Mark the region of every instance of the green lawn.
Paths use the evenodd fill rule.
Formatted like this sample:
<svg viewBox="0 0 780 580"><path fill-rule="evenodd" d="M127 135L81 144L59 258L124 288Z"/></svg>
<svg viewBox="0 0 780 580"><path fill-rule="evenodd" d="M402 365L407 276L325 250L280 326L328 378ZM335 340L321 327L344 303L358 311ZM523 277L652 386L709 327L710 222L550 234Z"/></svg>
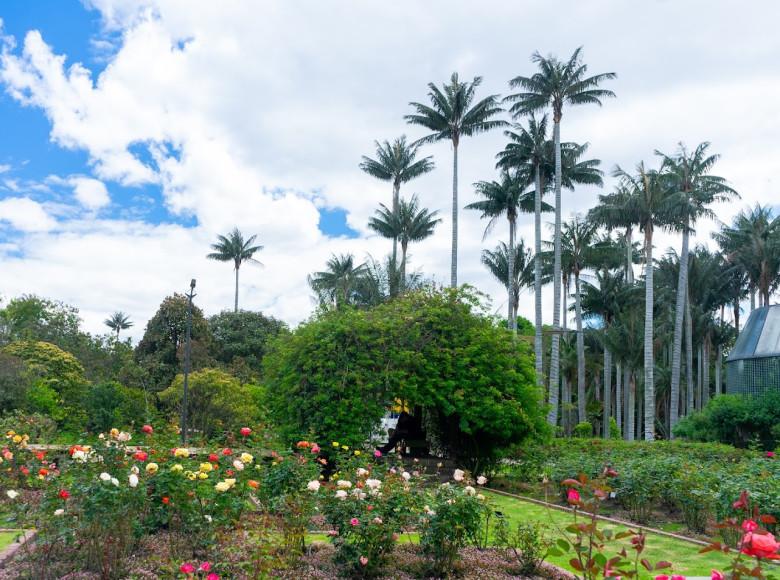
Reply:
<svg viewBox="0 0 780 580"><path fill-rule="evenodd" d="M723 554L715 553L700 554L698 545L654 534L648 534L645 555L652 563L666 559L674 564L674 573L691 576L709 576L712 569L716 568L722 570L729 561ZM505 496L489 493L491 501L497 510L502 511L511 522L536 521L550 527L556 537L560 537L560 531L574 519L571 514L557 510L548 509L539 505ZM565 568L572 570L568 563L570 557L549 557L550 562ZM606 555L610 558L620 550L620 545L630 545L627 539L620 542L611 542L611 549ZM603 527L621 531L626 527L604 523Z"/></svg>
<svg viewBox="0 0 780 580"><path fill-rule="evenodd" d="M16 532L0 532L0 550L2 550L9 545L13 543L18 533Z"/></svg>

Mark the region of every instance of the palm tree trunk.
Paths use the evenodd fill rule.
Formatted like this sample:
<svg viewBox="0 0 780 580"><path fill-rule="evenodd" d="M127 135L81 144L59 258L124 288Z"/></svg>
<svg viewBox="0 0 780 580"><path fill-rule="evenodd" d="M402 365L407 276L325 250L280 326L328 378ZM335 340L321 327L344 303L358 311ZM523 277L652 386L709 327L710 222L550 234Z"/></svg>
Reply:
<svg viewBox="0 0 780 580"><path fill-rule="evenodd" d="M452 238L451 261L451 287L455 288L458 286L457 279L457 265L458 243L458 145L453 141L453 166L452 217Z"/></svg>
<svg viewBox="0 0 780 580"><path fill-rule="evenodd" d="M508 322L508 328L512 331L515 338L517 334L516 316L513 321L514 305L514 285L515 253L514 247L515 243L515 221L510 218L509 229L509 245L508 268L508 301L509 305Z"/></svg>
<svg viewBox="0 0 780 580"><path fill-rule="evenodd" d="M653 230L652 224L647 224L645 228L645 282L646 286L645 293L645 317L644 340L644 432L644 439L650 441L655 440L655 431L654 427L655 419L654 367L653 344L653 256L652 248Z"/></svg>
<svg viewBox="0 0 780 580"><path fill-rule="evenodd" d="M397 289L396 287L398 282L396 274L398 268L397 255L398 238L393 236L393 242L391 264L392 271L389 281L389 287L390 295L393 296L397 294ZM400 184L394 184L393 189L393 211L394 217L398 215L400 200Z"/></svg>
<svg viewBox="0 0 780 580"><path fill-rule="evenodd" d="M563 385L562 388L562 412L561 419L566 435L571 435L572 430L571 411L571 403L572 399L571 394L571 386L567 377L563 375L562 380Z"/></svg>
<svg viewBox="0 0 780 580"><path fill-rule="evenodd" d="M626 280L629 284L633 284L634 280L633 269L633 253L632 232L632 228L630 225L626 230L627 259L626 266Z"/></svg>
<svg viewBox="0 0 780 580"><path fill-rule="evenodd" d="M715 372L715 396L718 396L722 394L722 352L722 345L718 344L717 350Z"/></svg>
<svg viewBox="0 0 780 580"><path fill-rule="evenodd" d="M611 352L605 345L604 352L604 378L603 417L604 426L603 427L603 438L609 438L610 436L609 428L611 412L612 398L611 386L612 380L612 359Z"/></svg>
<svg viewBox="0 0 780 580"><path fill-rule="evenodd" d="M554 126L555 170L555 213L554 242L553 295L554 299L553 314L553 331L551 349L550 378L549 386L550 396L549 400L551 407L548 417L548 422L553 425L557 425L558 397L558 392L560 376L560 326L561 288L560 284L561 274L561 158L560 131L560 119L555 119Z"/></svg>
<svg viewBox="0 0 780 580"><path fill-rule="evenodd" d="M238 308L239 283L239 268L240 267L236 266L235 271L235 290L234 313L235 311L237 314Z"/></svg>
<svg viewBox="0 0 780 580"><path fill-rule="evenodd" d="M633 441L635 438L635 419L636 397L636 376L632 368L629 375L629 388L627 404L627 414L626 437L627 441Z"/></svg>
<svg viewBox="0 0 780 580"><path fill-rule="evenodd" d="M703 385L702 408L706 406L710 397L710 349L709 338L706 338L703 347Z"/></svg>
<svg viewBox="0 0 780 580"><path fill-rule="evenodd" d="M679 394L681 363L682 337L683 331L685 299L687 284L689 241L688 223L683 231L676 297L676 305L672 349L672 357L669 422L670 426L670 438L674 438L672 432L679 419Z"/></svg>
<svg viewBox="0 0 780 580"><path fill-rule="evenodd" d="M750 312L754 311L756 307L756 291L755 287L751 287L750 292Z"/></svg>
<svg viewBox="0 0 780 580"><path fill-rule="evenodd" d="M541 174L540 165L536 163L535 170L535 196L534 200L535 208L534 224L535 230L534 280L535 306L535 335L534 339L535 359L537 382L542 387L544 383L543 366L542 312L541 258L541 199L542 195L541 186Z"/></svg>
<svg viewBox="0 0 780 580"><path fill-rule="evenodd" d="M689 290L686 288L685 315L686 367L686 374L687 388L686 392L687 406L686 413L691 414L694 410L693 366L693 348L692 321L689 296Z"/></svg>
<svg viewBox="0 0 780 580"><path fill-rule="evenodd" d="M407 248L408 248L407 244L402 242L401 247L402 252L402 256L400 270L400 291L402 294L405 290L406 278L406 264Z"/></svg>
<svg viewBox="0 0 780 580"><path fill-rule="evenodd" d="M568 300L570 283L570 279L568 274L563 276L561 281L562 287L562 328L563 332L562 336L568 336L568 319L567 315L568 311Z"/></svg>
<svg viewBox="0 0 780 580"><path fill-rule="evenodd" d="M733 317L734 321L735 329L738 335L740 328L740 310L739 299L735 299L732 307L733 309Z"/></svg>
<svg viewBox="0 0 780 580"><path fill-rule="evenodd" d="M619 432L622 432L623 417L622 414L623 397L622 388L622 363L619 360L616 365L615 383L616 381L615 390L615 417Z"/></svg>
<svg viewBox="0 0 780 580"><path fill-rule="evenodd" d="M697 410L701 410L702 406L703 392L703 385L702 381L703 369L703 345L699 344L697 355L697 364L698 368L697 377L697 395L696 406Z"/></svg>
<svg viewBox="0 0 780 580"><path fill-rule="evenodd" d="M580 279L579 272L575 270L575 308L577 339L576 338L577 358L577 385L578 407L578 421L582 422L587 420L586 411L585 370L584 336L582 326L581 300L580 293Z"/></svg>

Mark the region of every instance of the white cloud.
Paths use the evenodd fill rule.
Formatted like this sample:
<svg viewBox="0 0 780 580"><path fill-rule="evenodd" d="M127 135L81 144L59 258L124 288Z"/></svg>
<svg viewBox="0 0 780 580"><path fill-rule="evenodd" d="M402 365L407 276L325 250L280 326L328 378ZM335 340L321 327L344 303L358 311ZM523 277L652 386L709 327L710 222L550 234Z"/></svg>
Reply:
<svg viewBox="0 0 780 580"><path fill-rule="evenodd" d="M56 227L56 221L51 217L48 214L41 204L27 197L14 197L0 200L0 224L5 221L14 228L23 232L43 232L51 230Z"/></svg>
<svg viewBox="0 0 780 580"><path fill-rule="evenodd" d="M110 204L110 198L105 184L101 181L96 179L83 176L72 176L68 179L68 183L73 187L73 191L76 198L81 205L90 210L97 210Z"/></svg>
<svg viewBox="0 0 780 580"><path fill-rule="evenodd" d="M706 11L670 2L635 4L606 0L580 4L487 0L478 12L469 1L435 0L422 4L409 0L378 4L354 1L275 3L160 0L89 0L87 4L101 13L108 37L91 40L106 51L107 65L99 76L69 61L38 32L30 32L18 48L6 43L0 62L0 78L11 95L24 105L40 108L51 122L51 140L59 146L86 151L95 182L74 192L85 209L98 209L111 201L129 216L136 215L117 196L109 201L104 183L159 186L170 212L196 218L197 227L157 226L137 221L61 221L56 232L15 240L23 255L3 264L16 275L3 277L4 293L39 292L66 299L81 307L92 330L99 330L107 312L120 307L144 321L166 294L198 277L200 298L210 311L231 305L230 269L203 258L214 236L236 225L261 238L265 268L242 269L242 304L298 322L312 309L305 275L321 267L331 252L383 255L389 244L371 235L364 225L379 201L389 202L390 187L359 172L360 155L373 153L373 141L406 134L415 139L421 130L402 124L410 100L424 100L428 81L443 82L455 68L465 77L484 75L482 94L507 92L507 78L534 71L528 58L535 49L566 55L582 43L591 72L618 71L619 79L610 85L619 95L603 107L566 109L561 133L566 140L591 141L591 154L603 160L607 173L615 163L631 168L639 159L651 160L653 149L672 150L680 139L692 145L707 139L723 157L718 169L743 195L743 201L717 209L720 219L728 219L745 204L774 202L773 162L780 154L778 118L771 107L780 100L780 85L773 74L780 45L773 25L780 17L780 4L762 0L750 11L735 11L730 1L709 2ZM425 149L436 158L437 170L405 187L403 194L419 193L424 205L441 210L444 220L433 237L411 249L413 264L445 283L449 272L451 149L443 143ZM501 313L505 294L480 265L480 251L506 236L501 226L484 242L477 212L460 211L460 278L492 294ZM472 182L495 178L494 155L504 144L497 132L464 140L460 149L460 206L473 200ZM318 231L318 207L346 207L348 224L362 235L358 240L330 240ZM564 195L564 216L593 206L599 189L587 188ZM521 219L520 235L532 242L531 217ZM659 250L678 241L672 236L659 236ZM520 313L532 318L532 302L523 300ZM705 240L713 224L699 226L699 240ZM551 298L545 293L545 319L550 319Z"/></svg>

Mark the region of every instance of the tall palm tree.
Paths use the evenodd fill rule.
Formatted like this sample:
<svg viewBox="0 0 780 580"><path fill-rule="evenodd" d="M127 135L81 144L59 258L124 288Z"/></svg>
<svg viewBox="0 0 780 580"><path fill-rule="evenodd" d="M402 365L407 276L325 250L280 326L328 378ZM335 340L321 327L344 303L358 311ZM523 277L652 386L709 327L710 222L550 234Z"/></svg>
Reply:
<svg viewBox="0 0 780 580"><path fill-rule="evenodd" d="M359 167L365 172L378 179L392 182L392 208L394 212L398 211L399 204L400 188L402 184L433 170L434 166L431 155L417 160L418 145L408 143L404 134L391 143L386 140L382 143L375 141L375 159L363 156ZM397 239L393 238L393 263L397 265Z"/></svg>
<svg viewBox="0 0 780 580"><path fill-rule="evenodd" d="M526 248L522 239L518 239L514 249L514 256L510 258L510 250L506 243L500 242L494 250L483 249L481 260L495 278L509 291L510 283L513 293L509 299L509 317L516 320L519 301L520 289L533 285L534 273L531 249ZM510 280L509 267L510 259L513 263L513 279Z"/></svg>
<svg viewBox="0 0 780 580"><path fill-rule="evenodd" d="M584 337L582 323L581 296L581 277L583 272L589 264L592 244L593 246L597 232L597 226L576 215L572 220L563 224L561 234L561 251L570 265L575 284L575 317L576 331L577 371L578 421L586 421L586 401Z"/></svg>
<svg viewBox="0 0 780 580"><path fill-rule="evenodd" d="M354 293L367 269L364 263L356 264L352 254L337 255L333 254L326 264L326 270L317 272L308 277L309 284L318 296L322 304L330 304L336 308L340 308L354 301Z"/></svg>
<svg viewBox="0 0 780 580"><path fill-rule="evenodd" d="M681 142L675 155L668 155L655 151L663 160L663 169L668 175L673 192L669 197L669 211L676 215L682 226L682 246L680 256L679 278L677 282L676 303L673 337L670 398L670 436L679 419L679 396L682 341L686 291L688 282L689 237L698 219L702 217L715 217L709 206L717 201L726 201L738 193L728 186L724 178L712 175L709 173L720 156L708 154L709 143L705 142L700 144L690 153Z"/></svg>
<svg viewBox="0 0 780 580"><path fill-rule="evenodd" d="M481 217L489 219L483 236L483 240L487 237L499 218L506 216L509 226L509 242L507 254L508 260L508 272L507 279L509 284L507 288L508 294L508 327L513 333L517 333L516 316L513 321L513 299L515 292L513 285L515 278L514 271L515 267L514 260L515 255L514 251L517 219L527 183L517 178L513 178L505 171L501 176L501 181L481 181L474 184L476 193L483 198L464 207L468 209L481 211Z"/></svg>
<svg viewBox="0 0 780 580"><path fill-rule="evenodd" d="M116 333L116 339L119 339L120 330L125 330L133 326L133 324L128 315L121 311L116 311L108 318L103 323Z"/></svg>
<svg viewBox="0 0 780 580"><path fill-rule="evenodd" d="M677 222L673 221L665 211L668 207L668 199L670 192L669 183L663 174L655 170L647 170L643 163L639 163L634 174L629 174L617 166L613 173L631 193L623 209L644 234L645 304L644 353L644 439L655 440L655 404L653 330L654 315L653 292L653 236L655 228L671 229Z"/></svg>
<svg viewBox="0 0 780 580"><path fill-rule="evenodd" d="M235 293L234 312L238 312L239 280L239 269L243 262L261 263L253 258L254 254L263 249L263 245L253 245L257 236L253 235L245 240L241 231L236 227L226 236L222 235L218 235L218 241L210 246L215 252L207 254L207 258L224 262L233 262L235 273Z"/></svg>
<svg viewBox="0 0 780 580"><path fill-rule="evenodd" d="M534 228L535 233L534 260L535 332L534 344L537 384L543 386L542 304L541 225L542 199L545 188L542 167L550 157L550 141L547 136L547 116L543 115L539 121L532 114L528 121L528 129L519 124L515 125L515 131L505 131L505 135L510 139L504 150L497 155L498 161L497 166L507 170L511 168L518 170L525 165L531 165L534 177Z"/></svg>
<svg viewBox="0 0 780 580"><path fill-rule="evenodd" d="M453 73L449 83L440 88L433 83L428 83L430 105L414 102L409 103L416 112L403 117L408 123L428 128L432 133L418 140L415 144L450 140L453 148L453 182L451 274L451 287L457 287L458 215L458 148L461 137L471 136L507 125L505 121L494 118L504 110L499 105L499 95L491 95L474 104L476 90L482 82L482 77L476 77L470 82L461 82L457 73Z"/></svg>
<svg viewBox="0 0 780 580"><path fill-rule="evenodd" d="M402 198L399 203L397 211L392 211L382 204L369 221L368 227L384 237L400 240L402 254L400 269L400 278L402 287L406 279L406 272L407 252L409 243L423 240L432 235L436 225L441 221L437 216L438 212L419 207L419 198L414 194L409 202Z"/></svg>
<svg viewBox="0 0 780 580"><path fill-rule="evenodd" d="M557 395L559 379L559 353L561 296L560 281L560 247L562 164L560 126L564 105L596 104L600 106L603 98L616 96L612 91L598 88L603 81L615 78L616 73L604 73L587 77L587 66L581 62L582 47L576 49L568 61L564 62L554 56L544 57L536 51L532 56L532 60L538 67L539 71L529 77L517 76L510 81L510 87L519 88L523 91L507 96L505 100L514 103L509 111L515 116L524 115L552 107L554 128L553 129L555 149L555 198L554 273L553 277L554 293L554 309L550 375L550 396L551 410L547 420L552 424L557 424Z"/></svg>

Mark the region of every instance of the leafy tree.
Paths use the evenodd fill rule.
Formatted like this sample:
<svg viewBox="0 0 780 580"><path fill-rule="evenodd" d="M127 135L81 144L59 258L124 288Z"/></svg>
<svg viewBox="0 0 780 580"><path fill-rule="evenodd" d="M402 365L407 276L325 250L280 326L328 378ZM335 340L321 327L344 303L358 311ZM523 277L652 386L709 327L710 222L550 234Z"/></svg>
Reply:
<svg viewBox="0 0 780 580"><path fill-rule="evenodd" d="M238 379L222 370L211 368L206 368L190 374L188 388L188 407L187 414L193 430L205 439L209 439L254 423L262 417L262 412L256 405L258 386L242 385ZM169 414L173 421L180 416L183 393L183 375L178 375L171 386L159 394L161 405Z"/></svg>
<svg viewBox="0 0 780 580"><path fill-rule="evenodd" d="M110 381L91 386L85 398L85 407L87 414L87 427L93 432L105 432L115 427L123 427L141 424L146 418L146 403L143 395L140 391L126 387L116 382Z"/></svg>
<svg viewBox="0 0 780 580"><path fill-rule="evenodd" d="M51 300L30 294L11 299L5 308L0 309L0 344L16 340L33 340L53 343L63 348L71 346L80 333L79 329L80 319L77 308L58 301Z"/></svg>
<svg viewBox="0 0 780 580"><path fill-rule="evenodd" d="M26 396L32 382L24 362L20 358L11 355L4 352L0 352L0 409L4 412L24 407Z"/></svg>
<svg viewBox="0 0 780 580"><path fill-rule="evenodd" d="M402 254L399 274L402 288L406 279L406 272L407 250L410 242L422 241L432 235L435 227L441 220L437 218L438 212L419 207L419 200L414 194L409 202L402 198L397 207L392 211L382 204L369 221L369 228L385 237L400 241Z"/></svg>
<svg viewBox="0 0 780 580"><path fill-rule="evenodd" d="M476 90L482 82L482 77L476 77L470 82L461 82L457 73L453 73L449 83L440 88L433 83L428 83L430 105L414 102L409 103L416 112L403 117L408 123L428 128L432 133L420 139L415 143L431 143L441 141L451 141L453 148L453 189L452 222L451 285L457 287L458 212L458 149L461 137L471 136L507 125L505 121L494 118L504 110L499 105L498 95L491 95L475 103Z"/></svg>
<svg viewBox="0 0 780 580"><path fill-rule="evenodd" d="M238 312L239 276L239 270L241 265L245 262L251 262L260 263L253 258L254 254L263 249L263 245L253 245L257 237L253 235L246 239L238 228L234 228L227 236L223 235L218 235L218 241L211 246L214 252L207 254L207 258L214 260L225 262L233 262L235 273L235 298L234 311Z"/></svg>
<svg viewBox="0 0 780 580"><path fill-rule="evenodd" d="M268 342L280 334L287 332L287 327L285 323L272 317L266 316L260 312L241 310L237 312L224 311L208 318L208 324L214 340L213 344L214 356L217 361L228 366L234 374L242 374L242 368L246 371L243 378L259 377L262 371L262 360L265 354Z"/></svg>
<svg viewBox="0 0 780 580"><path fill-rule="evenodd" d="M419 145L407 143L405 135L394 140L392 144L386 140L382 143L375 142L376 152L376 159L363 156L359 166L365 172L380 180L392 182L393 189L392 204L392 213L397 214L399 209L400 195L400 188L402 184L433 170L434 166L431 155L417 160L417 154ZM397 265L397 238L393 238L392 264Z"/></svg>
<svg viewBox="0 0 780 580"><path fill-rule="evenodd" d="M560 128L564 105L596 104L600 106L603 98L616 96L612 91L598 88L603 81L616 78L615 73L604 73L587 77L587 66L581 62L581 47L577 48L566 63L554 56L544 57L536 51L531 59L540 69L530 77L518 76L509 81L512 88L518 88L523 91L507 96L505 100L514 103L509 110L515 117L551 108L553 113L555 154L555 201L554 270L553 274L554 296L554 308L550 379L550 401L551 405L549 422L556 425L559 376L559 352L561 297L560 287L561 271L560 239L561 235L561 210L562 160Z"/></svg>
<svg viewBox="0 0 780 580"><path fill-rule="evenodd" d="M143 336L135 351L136 359L146 372L144 383L150 391L157 392L167 388L177 373L182 369L187 320L188 298L184 295L176 293L165 298L156 312L148 322ZM191 336L192 346L192 368L196 370L212 363L210 353L212 336L201 309L193 304Z"/></svg>
<svg viewBox="0 0 780 580"><path fill-rule="evenodd" d="M133 326L133 322L130 320L128 315L121 311L117 311L104 321L104 324L116 333L117 341L119 338L120 330L125 330Z"/></svg>
<svg viewBox="0 0 780 580"><path fill-rule="evenodd" d="M369 438L387 409L399 398L425 416L428 434L439 449L463 460L480 461L492 459L500 448L547 433L540 390L535 384L531 350L523 341L506 340L506 331L496 326L490 317L480 315L477 295L466 289L440 292L429 290L410 292L392 302L365 310L347 309L325 312L298 327L288 339L276 340L265 360L265 374L271 413L284 436L292 441L303 436L361 446Z"/></svg>

